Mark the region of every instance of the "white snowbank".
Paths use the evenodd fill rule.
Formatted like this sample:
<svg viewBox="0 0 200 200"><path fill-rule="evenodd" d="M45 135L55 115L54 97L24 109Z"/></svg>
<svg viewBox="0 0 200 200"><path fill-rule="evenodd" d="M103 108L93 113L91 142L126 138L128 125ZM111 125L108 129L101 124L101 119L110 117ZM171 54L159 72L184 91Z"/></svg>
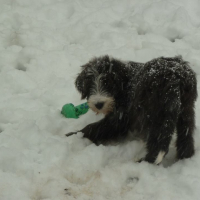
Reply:
<svg viewBox="0 0 200 200"><path fill-rule="evenodd" d="M185 60L189 61L200 79L200 0L163 0L159 1L155 0L122 0L106 1L78 0L0 0L0 200L68 200L72 199L85 200L103 200L107 199L118 200L172 200L200 200L200 174L200 101L198 100L196 106L196 120L197 128L195 134L195 140L196 153L193 158L175 162L175 149L173 143L168 155L160 166L152 165L144 162L139 164L134 162L134 157L139 153L143 145L135 141L116 146L96 146L86 139L82 139L80 134L66 138L65 133L79 129L92 122L96 121L101 118L90 112L77 120L64 118L60 113L61 107L66 103L81 104L80 97L74 86L74 80L82 65L94 56L109 54L120 59L144 62L159 56L167 56L182 55Z"/></svg>

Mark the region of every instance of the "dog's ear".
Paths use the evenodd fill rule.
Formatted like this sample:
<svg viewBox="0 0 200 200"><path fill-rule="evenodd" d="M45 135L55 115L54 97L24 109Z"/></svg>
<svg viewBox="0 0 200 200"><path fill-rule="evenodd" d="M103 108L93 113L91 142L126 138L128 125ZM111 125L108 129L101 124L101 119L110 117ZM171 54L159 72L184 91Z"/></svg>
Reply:
<svg viewBox="0 0 200 200"><path fill-rule="evenodd" d="M114 67L112 69L116 76L115 81L116 79L116 84L119 84L124 86L125 87L127 85L130 78L128 77L130 77L130 73L129 69L125 66L125 64L118 60L114 59L111 61L111 65ZM123 89L125 88L121 87L117 89L121 90L119 89L125 90Z"/></svg>
<svg viewBox="0 0 200 200"><path fill-rule="evenodd" d="M75 85L77 89L81 94L81 99L85 99L87 95L86 96L85 87L84 79L85 75L84 77L84 72L80 72L82 73L78 74L78 76L75 81Z"/></svg>
<svg viewBox="0 0 200 200"><path fill-rule="evenodd" d="M77 89L81 94L81 99L85 99L88 95L88 89L89 87L87 78L86 69L88 66L87 64L80 67L82 67L82 72L78 74L78 75L75 81L75 85Z"/></svg>
<svg viewBox="0 0 200 200"><path fill-rule="evenodd" d="M122 62L119 60L113 59L112 62L113 67L112 68L112 72L115 73L115 77L113 78L115 87L117 89L113 89L116 91L115 96L116 105L117 103L122 109L123 107L126 111L128 105L131 105L132 99L132 94L133 88L132 90L130 82L131 78L131 72L127 66Z"/></svg>

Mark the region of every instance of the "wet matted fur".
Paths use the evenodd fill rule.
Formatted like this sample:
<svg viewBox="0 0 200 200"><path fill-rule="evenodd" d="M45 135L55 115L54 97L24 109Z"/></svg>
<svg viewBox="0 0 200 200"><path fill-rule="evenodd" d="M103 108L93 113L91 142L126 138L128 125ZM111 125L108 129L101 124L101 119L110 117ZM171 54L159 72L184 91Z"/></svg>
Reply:
<svg viewBox="0 0 200 200"><path fill-rule="evenodd" d="M189 158L194 154L194 147L193 134L195 126L195 117L194 106L197 95L197 82L195 73L190 67L188 63L183 60L181 56L170 58L161 57L152 60L146 63L125 62L106 56L95 58L91 60L86 64L82 66L82 71L76 79L75 83L76 87L81 94L82 99L87 99L89 106L94 112L105 114L105 117L99 121L88 125L80 131L89 139L96 144L102 144L113 141L123 141L128 135L137 133L137 137L139 137L146 141L146 145L147 153L144 160L153 163L159 164L167 153L172 136L176 129L177 139L176 143L178 159Z"/></svg>

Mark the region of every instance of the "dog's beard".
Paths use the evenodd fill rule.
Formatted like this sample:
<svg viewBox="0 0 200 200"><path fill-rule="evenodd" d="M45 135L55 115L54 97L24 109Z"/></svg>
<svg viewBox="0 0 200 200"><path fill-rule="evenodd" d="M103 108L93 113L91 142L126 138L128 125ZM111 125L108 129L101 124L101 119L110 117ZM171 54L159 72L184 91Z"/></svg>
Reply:
<svg viewBox="0 0 200 200"><path fill-rule="evenodd" d="M113 111L115 102L113 97L105 96L103 96L99 94L95 94L95 95L90 96L88 100L88 104L91 109L97 114L103 113L102 114L106 115ZM102 108L100 109L96 108L95 104L99 103L97 102L103 102L104 104Z"/></svg>

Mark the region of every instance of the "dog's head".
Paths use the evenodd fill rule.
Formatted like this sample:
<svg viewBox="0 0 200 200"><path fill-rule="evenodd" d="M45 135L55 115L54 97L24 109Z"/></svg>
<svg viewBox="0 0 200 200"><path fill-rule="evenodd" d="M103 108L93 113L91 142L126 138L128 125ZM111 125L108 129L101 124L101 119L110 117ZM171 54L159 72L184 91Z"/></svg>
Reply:
<svg viewBox="0 0 200 200"><path fill-rule="evenodd" d="M86 64L82 66L82 71L76 79L75 84L76 87L81 94L81 99L87 99L89 107L98 114L99 113L107 114L113 112L116 108L120 106L120 102L127 96L124 96L124 91L128 82L128 70L124 63L118 60L111 58L108 56L102 56L104 57L95 58L91 60Z"/></svg>

